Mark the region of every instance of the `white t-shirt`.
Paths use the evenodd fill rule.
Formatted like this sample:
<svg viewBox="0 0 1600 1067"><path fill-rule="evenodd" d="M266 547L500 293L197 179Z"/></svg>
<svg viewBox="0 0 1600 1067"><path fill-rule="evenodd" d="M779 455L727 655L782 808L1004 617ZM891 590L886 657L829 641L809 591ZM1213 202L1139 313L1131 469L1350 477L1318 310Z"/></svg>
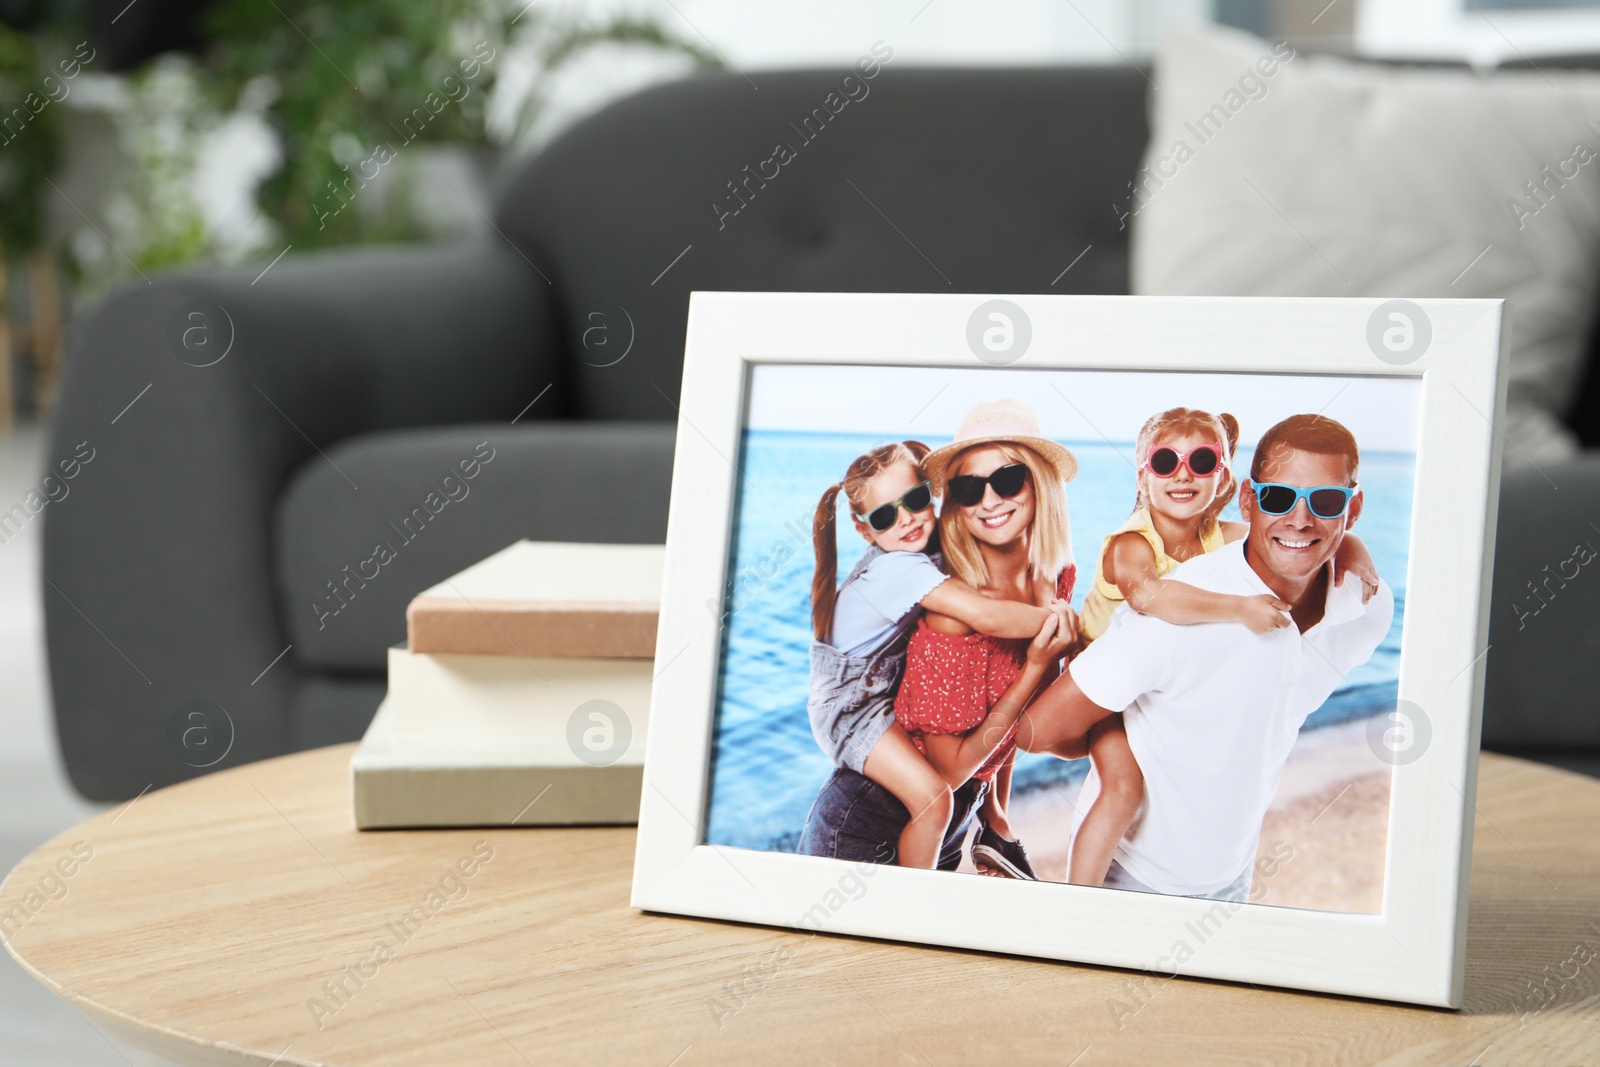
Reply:
<svg viewBox="0 0 1600 1067"><path fill-rule="evenodd" d="M1352 576L1341 586L1328 588L1323 618L1303 634L1293 625L1258 636L1241 623L1171 624L1120 606L1108 630L1070 664L1070 673L1086 697L1102 707L1123 710L1128 740L1144 776L1146 802L1142 817L1117 849L1116 859L1135 878L1161 893L1192 896L1218 891L1238 879L1254 862L1262 823L1301 725L1333 692L1352 668L1368 660L1387 632L1393 615L1393 594L1385 582L1367 604L1361 603L1361 582ZM1243 540L1185 562L1169 576L1203 589L1244 596L1271 592L1245 560ZM1092 770L1080 801L1078 824L1098 791L1098 777Z"/></svg>
<svg viewBox="0 0 1600 1067"><path fill-rule="evenodd" d="M915 613L924 597L947 579L935 559L921 552L886 552L875 545L868 548L864 568L841 587L837 596L830 637L832 646L851 657L869 656L896 638L915 622Z"/></svg>

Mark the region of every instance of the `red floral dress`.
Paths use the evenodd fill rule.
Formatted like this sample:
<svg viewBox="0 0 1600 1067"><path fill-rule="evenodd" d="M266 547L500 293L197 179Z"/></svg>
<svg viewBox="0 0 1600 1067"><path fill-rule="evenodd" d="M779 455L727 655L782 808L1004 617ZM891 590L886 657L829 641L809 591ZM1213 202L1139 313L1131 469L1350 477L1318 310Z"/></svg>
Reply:
<svg viewBox="0 0 1600 1067"><path fill-rule="evenodd" d="M1024 669L1030 639L1003 639L980 634L952 635L932 631L920 617L908 646L905 673L895 701L895 717L921 751L926 752L922 737L927 734L966 734L978 727ZM988 760L974 773L974 778L989 782L1014 752L1016 727L1014 723ZM1057 596L1065 600L1071 597L1077 570L1071 563L1058 574Z"/></svg>

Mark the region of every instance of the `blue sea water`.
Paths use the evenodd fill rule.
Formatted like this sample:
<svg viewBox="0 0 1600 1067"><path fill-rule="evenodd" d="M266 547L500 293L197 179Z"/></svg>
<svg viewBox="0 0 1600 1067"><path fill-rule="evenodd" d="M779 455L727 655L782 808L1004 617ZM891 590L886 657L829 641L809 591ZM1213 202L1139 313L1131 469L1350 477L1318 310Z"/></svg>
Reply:
<svg viewBox="0 0 1600 1067"><path fill-rule="evenodd" d="M811 735L805 707L809 684L811 520L822 491L838 479L853 459L884 440L867 435L754 430L745 432L740 465L743 475L736 519L732 594L727 603L707 828L710 843L762 850L793 851L810 805L832 768ZM1413 453L1363 453L1360 474L1366 504L1356 527L1396 599L1393 623L1379 649L1307 720L1306 730L1372 715L1391 708L1396 700L1415 457ZM1066 442L1080 461L1079 474L1068 488L1073 550L1079 573L1072 604L1079 609L1089 589L1101 540L1125 521L1136 498L1131 443ZM1018 793L1087 773L1087 761L1064 762L1049 756L1018 754L1013 785ZM839 527L839 579L843 578L868 545L844 522ZM1248 471L1252 449L1241 445L1235 470ZM1236 501L1223 518L1239 519Z"/></svg>

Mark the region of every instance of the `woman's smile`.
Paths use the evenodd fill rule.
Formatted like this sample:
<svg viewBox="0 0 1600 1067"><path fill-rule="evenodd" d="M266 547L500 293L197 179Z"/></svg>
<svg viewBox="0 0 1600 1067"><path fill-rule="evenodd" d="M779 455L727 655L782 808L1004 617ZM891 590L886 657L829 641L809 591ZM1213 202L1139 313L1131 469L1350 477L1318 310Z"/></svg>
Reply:
<svg viewBox="0 0 1600 1067"><path fill-rule="evenodd" d="M978 521L987 529L998 529L1006 525L1017 511L1015 505L989 515L978 515Z"/></svg>
<svg viewBox="0 0 1600 1067"><path fill-rule="evenodd" d="M1002 497L992 485L985 485L982 499L971 505L946 505L960 508L963 522L977 540L997 548L1009 546L1020 538L1026 538L1034 518L1034 496L1031 481L1025 481L1010 497ZM986 479L999 469L1018 462L993 445L973 449L963 455L951 473L955 475L968 475Z"/></svg>

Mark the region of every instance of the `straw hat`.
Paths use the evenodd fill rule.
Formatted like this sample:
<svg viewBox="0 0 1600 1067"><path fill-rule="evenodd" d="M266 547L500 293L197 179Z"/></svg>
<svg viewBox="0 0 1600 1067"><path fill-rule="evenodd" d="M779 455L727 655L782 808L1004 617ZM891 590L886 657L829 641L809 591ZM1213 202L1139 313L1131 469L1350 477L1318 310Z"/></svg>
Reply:
<svg viewBox="0 0 1600 1067"><path fill-rule="evenodd" d="M1011 443L1027 446L1039 454L1055 468L1062 482L1069 482L1077 475L1078 463L1069 449L1043 435L1035 415L1025 404L1012 398L977 404L963 419L952 442L929 453L922 464L936 494L944 496L947 469L958 454L968 449L988 443Z"/></svg>

